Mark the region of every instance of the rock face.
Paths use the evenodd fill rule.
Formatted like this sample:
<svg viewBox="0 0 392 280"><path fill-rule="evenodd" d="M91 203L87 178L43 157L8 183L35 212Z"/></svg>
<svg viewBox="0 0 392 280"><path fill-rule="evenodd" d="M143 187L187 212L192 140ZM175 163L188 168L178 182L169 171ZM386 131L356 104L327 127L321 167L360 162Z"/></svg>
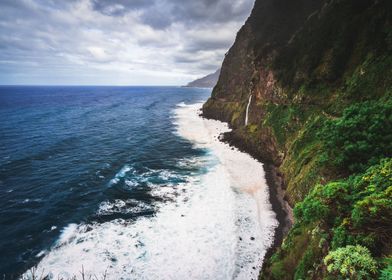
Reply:
<svg viewBox="0 0 392 280"><path fill-rule="evenodd" d="M186 85L185 87L190 87L207 88L211 88L215 86L218 80L220 73L220 69L219 69L215 72L213 73L201 78L191 82Z"/></svg>
<svg viewBox="0 0 392 280"><path fill-rule="evenodd" d="M392 0L256 0L252 13L237 35L235 42L224 59L219 78L210 98L203 106L203 116L228 122L234 131L225 135L225 139L263 161L275 173L270 175L281 182L270 187L278 188L283 185L285 189L284 197L292 207L303 200L315 186L354 174L330 165L325 158L328 150L318 135L326 122L340 118L345 110L353 104L364 102L389 102L392 82ZM296 233L290 232L287 238L292 242L283 249L279 246L281 240L276 241L275 258L266 262L261 276L266 279L324 279L327 272L322 260L328 252L330 239L321 249L313 248L311 232L313 228L297 228ZM249 124L244 126L246 107L251 94L252 99L249 109ZM298 241L293 234L302 234L303 238ZM325 228L325 234L330 234L332 229ZM274 207L286 209L284 205ZM309 255L313 256L310 262Z"/></svg>

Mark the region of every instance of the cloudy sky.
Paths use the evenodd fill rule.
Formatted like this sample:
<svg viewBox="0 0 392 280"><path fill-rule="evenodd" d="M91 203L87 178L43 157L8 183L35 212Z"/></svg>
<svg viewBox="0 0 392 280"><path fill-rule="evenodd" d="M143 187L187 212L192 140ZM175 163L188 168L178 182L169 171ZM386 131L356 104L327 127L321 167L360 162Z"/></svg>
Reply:
<svg viewBox="0 0 392 280"><path fill-rule="evenodd" d="M219 67L226 52L233 42L237 31L250 13L254 0L0 0L0 84L74 84L78 85L95 84L118 85L179 85L214 71Z"/></svg>

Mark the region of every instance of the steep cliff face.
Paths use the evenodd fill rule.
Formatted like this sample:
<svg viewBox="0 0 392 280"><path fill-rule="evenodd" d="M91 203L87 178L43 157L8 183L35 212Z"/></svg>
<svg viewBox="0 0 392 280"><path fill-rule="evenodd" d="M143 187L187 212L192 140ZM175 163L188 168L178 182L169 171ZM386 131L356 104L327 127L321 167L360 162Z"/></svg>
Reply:
<svg viewBox="0 0 392 280"><path fill-rule="evenodd" d="M382 160L392 156L392 100L392 2L387 0L256 0L252 13L237 35L236 41L225 57L218 82L213 91L211 97L203 106L203 116L229 122L234 130L225 138L275 168L274 178L279 177L286 189L285 198L291 206L296 208L296 220L293 228L275 253L264 265L262 276L267 279L323 279L327 277L344 277L326 266L324 260L328 254L339 248L351 245L359 245L367 248L378 263L377 271L369 274L371 278L383 274L391 252L391 242L382 237L385 232L392 233L381 226L382 230L370 230L355 224L355 217L350 216L361 196L355 193L358 188L351 187L350 200L343 202L350 206L350 210L337 212L329 211L329 216L307 222L300 207L312 207L304 202L317 197L323 207L339 208L338 201L332 206L327 198L314 195L320 184L327 189L330 183L337 180L350 180L367 172ZM373 240L353 239L354 232L358 234L370 234ZM346 235L340 243L334 241L343 227ZM245 126L246 108L250 97L248 124ZM392 203L392 195L388 194L385 203ZM385 191L385 185L379 192Z"/></svg>

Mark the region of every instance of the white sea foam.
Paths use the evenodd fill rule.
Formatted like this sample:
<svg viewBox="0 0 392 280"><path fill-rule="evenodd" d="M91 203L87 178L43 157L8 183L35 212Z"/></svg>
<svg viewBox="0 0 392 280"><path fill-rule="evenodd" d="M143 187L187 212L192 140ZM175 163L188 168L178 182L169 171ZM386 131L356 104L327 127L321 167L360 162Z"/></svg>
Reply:
<svg viewBox="0 0 392 280"><path fill-rule="evenodd" d="M247 154L241 152L237 149L233 149L219 140L219 135L224 132L230 131L227 124L219 121L202 119L198 116L202 104L193 104L177 109L176 112L177 116L178 134L192 141L196 147L209 149L216 155L220 162L219 165L227 173L229 181L228 187L231 187L235 195L234 208L235 221L238 239L241 238L243 242L238 242L236 247L235 260L236 265L235 269L234 278L245 279L254 278L255 275L254 266L257 272L261 267L261 262L268 247L272 245L274 230L278 223L272 210L269 201L269 195L262 164Z"/></svg>
<svg viewBox="0 0 392 280"><path fill-rule="evenodd" d="M195 159L194 164L207 164L211 167L206 173L188 178L187 182L179 185L153 188L151 192L158 196L168 195L173 192L172 201L161 202L159 209L154 217L142 217L133 222L117 219L109 222L89 224L71 224L65 228L56 244L43 258L38 266L38 271L51 272L54 278L61 277L66 278L79 273L82 265L86 274L102 275L107 269L107 279L256 279L265 251L272 244L274 228L278 224L268 202L268 192L264 177L262 165L248 155L240 152L217 140L219 133L229 130L226 124L217 121L205 120L197 115L201 104L189 105L182 104L174 110L178 134L192 142L197 147L210 151L203 160ZM107 213L126 210L127 201L105 202L101 204L100 210ZM180 161L179 166L192 166L192 160ZM116 177L121 178L131 170L123 169ZM161 171L162 179L173 176Z"/></svg>
<svg viewBox="0 0 392 280"><path fill-rule="evenodd" d="M127 172L131 171L133 169L130 166L126 165L125 166L121 168L121 169L110 182L109 185L113 185L119 182L120 180L121 179L125 177L123 176L125 176Z"/></svg>
<svg viewBox="0 0 392 280"><path fill-rule="evenodd" d="M150 211L154 210L154 205L148 204L144 202L133 199L121 200L122 199L117 199L112 202L106 201L105 201L101 203L97 212L98 215L105 215L117 213L130 214L137 213L145 211Z"/></svg>
<svg viewBox="0 0 392 280"><path fill-rule="evenodd" d="M185 179L186 176L177 174L174 172L164 169L150 169L146 168L145 172L137 171L130 165L126 164L114 177L114 178L110 180L109 185L110 187L120 182L121 179L125 179L124 180L125 185L132 189L132 188L137 187L142 183L146 183L150 187L158 187L162 185L173 185L173 183L169 180L181 178ZM150 182L150 181L158 178L162 180L162 184L159 184Z"/></svg>
<svg viewBox="0 0 392 280"><path fill-rule="evenodd" d="M37 254L36 255L37 259L38 258L44 255L46 251L44 250L41 251Z"/></svg>

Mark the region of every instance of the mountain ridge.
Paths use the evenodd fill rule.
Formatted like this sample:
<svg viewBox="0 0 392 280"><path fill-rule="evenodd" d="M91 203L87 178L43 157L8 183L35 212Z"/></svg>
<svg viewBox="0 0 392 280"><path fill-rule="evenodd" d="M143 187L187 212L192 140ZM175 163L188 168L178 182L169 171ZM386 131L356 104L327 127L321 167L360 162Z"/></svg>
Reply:
<svg viewBox="0 0 392 280"><path fill-rule="evenodd" d="M214 72L203 77L190 82L186 85L183 87L190 87L209 88L213 88L216 84L218 80L220 73L220 68Z"/></svg>

